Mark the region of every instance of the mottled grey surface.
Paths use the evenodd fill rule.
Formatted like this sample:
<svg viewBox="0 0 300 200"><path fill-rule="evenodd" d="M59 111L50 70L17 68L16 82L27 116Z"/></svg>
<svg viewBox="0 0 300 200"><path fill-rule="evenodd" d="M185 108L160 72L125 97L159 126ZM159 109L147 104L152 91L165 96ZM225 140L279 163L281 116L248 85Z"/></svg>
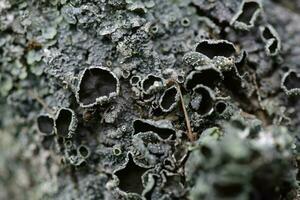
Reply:
<svg viewBox="0 0 300 200"><path fill-rule="evenodd" d="M111 200L126 199L169 200L173 199L210 200L226 199L247 200L298 199L298 178L300 115L299 93L300 89L300 1L267 0L58 0L1 0L0 8L0 199L84 199Z"/></svg>

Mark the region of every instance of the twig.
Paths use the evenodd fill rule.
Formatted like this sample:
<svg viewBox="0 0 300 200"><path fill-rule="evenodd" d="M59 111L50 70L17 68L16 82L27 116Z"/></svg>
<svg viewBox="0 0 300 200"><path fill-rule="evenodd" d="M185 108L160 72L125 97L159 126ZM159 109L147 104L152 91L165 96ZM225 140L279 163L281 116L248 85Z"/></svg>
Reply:
<svg viewBox="0 0 300 200"><path fill-rule="evenodd" d="M257 98L258 96L258 100L260 108L263 108L261 109L265 110L264 106L262 106L262 101L259 89L257 82L256 74L254 74L256 73L252 74L253 82L255 87Z"/></svg>
<svg viewBox="0 0 300 200"><path fill-rule="evenodd" d="M195 141L195 137L193 133L192 134L192 130L190 122L187 111L185 106L183 97L180 87L180 86L175 80L175 84L178 90L180 97L180 99L182 107L184 114L186 124L187 128L187 137L188 137L190 141Z"/></svg>
<svg viewBox="0 0 300 200"><path fill-rule="evenodd" d="M39 97L36 93L31 90L28 91L28 92L30 96L43 106L43 107L49 114L53 115L54 111L54 110L49 107L44 100Z"/></svg>

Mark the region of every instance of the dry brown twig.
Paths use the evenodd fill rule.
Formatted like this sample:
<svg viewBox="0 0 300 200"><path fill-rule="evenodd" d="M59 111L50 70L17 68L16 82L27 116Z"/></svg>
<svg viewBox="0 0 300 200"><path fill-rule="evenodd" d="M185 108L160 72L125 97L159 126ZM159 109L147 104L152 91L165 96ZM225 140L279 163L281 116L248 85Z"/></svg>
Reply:
<svg viewBox="0 0 300 200"><path fill-rule="evenodd" d="M44 100L39 97L36 93L37 92L35 92L31 90L28 91L29 96L30 96L43 106L43 107L48 113L52 115L54 114L54 110L49 107Z"/></svg>
<svg viewBox="0 0 300 200"><path fill-rule="evenodd" d="M170 80L169 80L167 84L170 84L175 85L179 93L181 105L184 115L187 128L187 133L186 131L187 136L191 142L195 141L195 135L193 134L189 118L184 101L183 96L181 91L180 86L176 80L172 79Z"/></svg>

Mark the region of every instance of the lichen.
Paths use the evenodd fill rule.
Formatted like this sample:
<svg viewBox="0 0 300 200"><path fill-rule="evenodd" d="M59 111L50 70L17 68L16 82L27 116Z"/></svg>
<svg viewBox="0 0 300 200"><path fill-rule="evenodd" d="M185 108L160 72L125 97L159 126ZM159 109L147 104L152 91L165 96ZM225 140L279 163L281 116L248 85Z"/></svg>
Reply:
<svg viewBox="0 0 300 200"><path fill-rule="evenodd" d="M96 199L102 200L137 199L157 200L194 199L214 200L223 199L296 199L299 194L298 182L300 113L299 96L299 46L300 22L298 1L266 0L109 0L96 1L76 0L31 1L26 0L1 0L0 7L0 132L0 199Z"/></svg>
<svg viewBox="0 0 300 200"><path fill-rule="evenodd" d="M119 94L119 81L117 77L108 69L103 67L91 67L83 71L80 81L76 95L78 101L82 107L91 107L97 104L102 104L110 100Z"/></svg>

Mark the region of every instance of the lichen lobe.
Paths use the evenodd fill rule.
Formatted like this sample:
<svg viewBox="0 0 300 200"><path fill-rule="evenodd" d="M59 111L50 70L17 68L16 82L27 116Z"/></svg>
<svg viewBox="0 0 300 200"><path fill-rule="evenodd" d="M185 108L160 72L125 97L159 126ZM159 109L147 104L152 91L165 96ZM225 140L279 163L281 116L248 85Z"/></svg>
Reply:
<svg viewBox="0 0 300 200"><path fill-rule="evenodd" d="M78 93L78 100L81 104L84 108L84 106L89 107L87 106L93 105L97 103L101 103L108 100L112 97L117 95L119 92L119 84L118 80L114 74L109 70L107 68L101 67L91 67L93 68L86 69L83 74L80 83Z"/></svg>

